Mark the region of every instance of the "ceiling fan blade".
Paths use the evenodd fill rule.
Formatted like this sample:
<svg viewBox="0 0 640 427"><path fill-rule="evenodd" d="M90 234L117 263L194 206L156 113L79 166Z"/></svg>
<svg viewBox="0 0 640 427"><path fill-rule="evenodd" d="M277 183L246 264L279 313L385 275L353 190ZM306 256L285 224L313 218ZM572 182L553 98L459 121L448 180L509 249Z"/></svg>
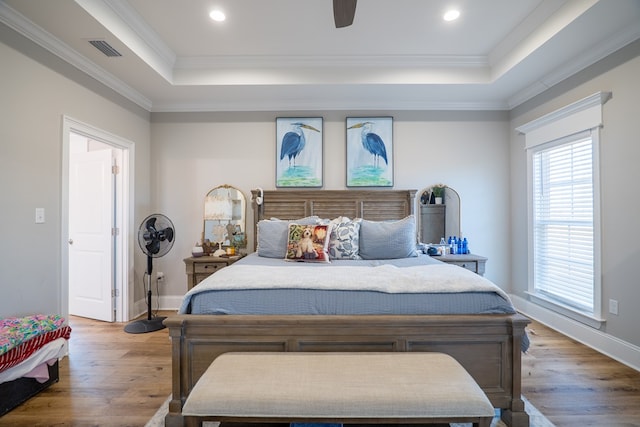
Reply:
<svg viewBox="0 0 640 427"><path fill-rule="evenodd" d="M340 28L350 26L353 22L355 14L357 0L333 0L333 5L334 19L336 28Z"/></svg>

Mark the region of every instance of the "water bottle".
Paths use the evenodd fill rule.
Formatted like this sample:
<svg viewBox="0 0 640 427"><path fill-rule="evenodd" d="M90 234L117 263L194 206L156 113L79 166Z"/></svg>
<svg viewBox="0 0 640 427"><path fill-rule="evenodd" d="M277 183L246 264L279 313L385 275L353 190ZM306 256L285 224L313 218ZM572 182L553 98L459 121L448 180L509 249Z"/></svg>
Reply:
<svg viewBox="0 0 640 427"><path fill-rule="evenodd" d="M463 242L461 238L458 238L457 241L457 254L462 254L466 253L463 251Z"/></svg>
<svg viewBox="0 0 640 427"><path fill-rule="evenodd" d="M463 240L462 247L463 254L467 254L469 253L468 246L468 242L466 236Z"/></svg>
<svg viewBox="0 0 640 427"><path fill-rule="evenodd" d="M457 252L457 246L456 237L454 236L451 237L450 249L450 253L454 256Z"/></svg>

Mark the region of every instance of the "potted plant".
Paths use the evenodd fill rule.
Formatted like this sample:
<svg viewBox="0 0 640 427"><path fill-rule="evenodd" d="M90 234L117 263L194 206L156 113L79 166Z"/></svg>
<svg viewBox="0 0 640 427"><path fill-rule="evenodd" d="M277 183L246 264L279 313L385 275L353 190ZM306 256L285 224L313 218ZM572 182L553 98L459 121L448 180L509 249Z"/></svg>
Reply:
<svg viewBox="0 0 640 427"><path fill-rule="evenodd" d="M434 196L435 200L435 204L441 204L443 203L444 191L446 186L443 184L438 184L432 187L432 192Z"/></svg>

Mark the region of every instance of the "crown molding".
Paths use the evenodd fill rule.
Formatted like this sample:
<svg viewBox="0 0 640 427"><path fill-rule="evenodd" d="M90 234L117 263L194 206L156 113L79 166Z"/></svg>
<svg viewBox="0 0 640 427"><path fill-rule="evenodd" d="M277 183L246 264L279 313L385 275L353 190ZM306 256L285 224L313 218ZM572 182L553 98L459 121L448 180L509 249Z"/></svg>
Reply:
<svg viewBox="0 0 640 427"><path fill-rule="evenodd" d="M118 0L103 0L105 4L109 6L122 20L125 23L141 37L146 43L163 61L169 68L173 67L176 61L176 55L173 51L149 25L144 20L133 7L130 6L129 2Z"/></svg>
<svg viewBox="0 0 640 427"><path fill-rule="evenodd" d="M309 70L319 70L326 75L333 68L343 68L357 75L359 69L390 70L398 69L407 72L401 77L403 84L455 84L460 88L469 85L473 87L499 85L500 79L491 82L491 65L487 56L459 55L373 55L351 56L341 55L303 56L283 55L277 56L257 55L201 57L177 57L128 3L115 0L75 0L76 2L97 5L97 10L106 13L112 21L123 25L129 38L135 33L136 46L155 58L154 63L164 70L161 74L156 67L150 65L173 86L222 86L239 85L238 82L206 81L207 72L219 80L226 70L240 69L252 72L265 70L272 79L258 82L276 87L318 83L317 76L309 75L307 80L294 81L273 77L273 72L282 69L297 70L303 78ZM156 104L134 88L78 53L69 46L32 22L0 0L0 22L47 50L135 104L150 112L286 110L334 110L348 108L363 110L511 110L594 63L640 38L640 27L632 25L620 29L611 36L529 85L507 96L504 100L472 101L467 102L420 100L403 101L397 97L379 100L357 99L308 100L248 98L219 101L213 97L203 101L187 102L167 102ZM381 88L398 81L376 81L366 83ZM434 76L451 79L455 77L455 81L425 80ZM248 81L241 83L254 86L257 82ZM328 83L337 83L329 78ZM434 75L423 75L432 71Z"/></svg>
<svg viewBox="0 0 640 427"><path fill-rule="evenodd" d="M144 22L133 8L125 1L116 2L108 0L74 0L77 4L117 38L138 57L169 83L173 82L173 68L175 61L175 54L165 45L157 34Z"/></svg>
<svg viewBox="0 0 640 427"><path fill-rule="evenodd" d="M459 55L217 55L211 56L178 57L175 64L175 69L210 69L247 68L323 68L344 67L355 68L364 67L397 68L486 68L490 66L487 56Z"/></svg>
<svg viewBox="0 0 640 427"><path fill-rule="evenodd" d="M7 5L3 2L0 2L0 21L17 32L98 81L149 112L153 102L122 81L84 57L54 36L41 28Z"/></svg>
<svg viewBox="0 0 640 427"><path fill-rule="evenodd" d="M548 74L541 80L535 82L531 85L517 92L507 100L508 109L512 109L518 106L564 80L594 64L620 49L637 40L640 39L640 26L634 24L626 27L617 32L612 36L595 45L587 51L579 54L572 60L567 62L561 67Z"/></svg>
<svg viewBox="0 0 640 427"><path fill-rule="evenodd" d="M497 111L508 111L505 104L501 102L456 102L440 101L436 102L428 101L405 101L399 100L390 102L386 101L374 102L367 101L341 102L335 102L310 100L282 101L269 99L264 101L256 100L235 102L231 101L200 103L183 103L155 104L151 112L155 113L186 112L236 112L259 111L339 111L343 110L366 111Z"/></svg>

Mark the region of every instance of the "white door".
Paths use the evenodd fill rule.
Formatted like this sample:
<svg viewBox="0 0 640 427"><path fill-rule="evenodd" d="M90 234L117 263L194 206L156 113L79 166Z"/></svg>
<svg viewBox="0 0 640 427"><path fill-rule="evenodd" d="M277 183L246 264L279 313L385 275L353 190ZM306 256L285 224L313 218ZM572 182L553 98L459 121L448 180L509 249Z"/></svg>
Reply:
<svg viewBox="0 0 640 427"><path fill-rule="evenodd" d="M69 314L112 322L114 318L113 292L114 286L113 256L114 250L112 231L114 227L114 177L112 173L112 149L70 153L69 186Z"/></svg>

